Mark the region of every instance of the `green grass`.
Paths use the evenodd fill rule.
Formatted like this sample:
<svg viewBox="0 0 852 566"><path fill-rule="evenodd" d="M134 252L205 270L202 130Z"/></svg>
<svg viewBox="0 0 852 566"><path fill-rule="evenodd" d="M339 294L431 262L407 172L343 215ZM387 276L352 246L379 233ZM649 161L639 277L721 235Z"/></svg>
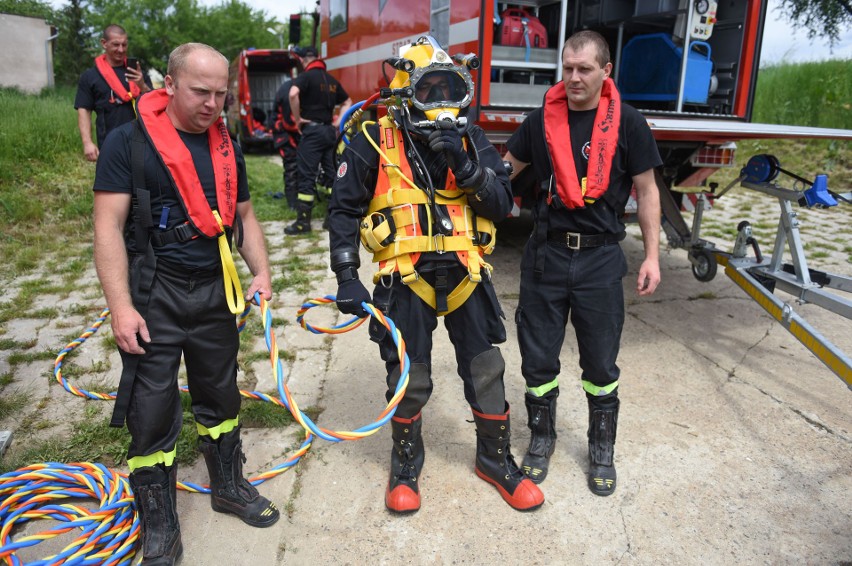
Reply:
<svg viewBox="0 0 852 566"><path fill-rule="evenodd" d="M846 129L852 129L852 60L832 60L830 61L772 65L759 70L753 115L753 120L758 122Z"/></svg>

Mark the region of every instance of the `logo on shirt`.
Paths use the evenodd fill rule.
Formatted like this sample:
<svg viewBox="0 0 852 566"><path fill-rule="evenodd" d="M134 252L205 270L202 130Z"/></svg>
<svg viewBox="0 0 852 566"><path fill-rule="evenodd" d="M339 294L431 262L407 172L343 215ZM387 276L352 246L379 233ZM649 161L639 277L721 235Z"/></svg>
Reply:
<svg viewBox="0 0 852 566"><path fill-rule="evenodd" d="M582 157L587 161L589 160L590 154L590 142L586 142L583 146L581 150Z"/></svg>
<svg viewBox="0 0 852 566"><path fill-rule="evenodd" d="M347 162L342 162L344 163L341 163L337 171L337 178L342 178L346 175L348 168Z"/></svg>

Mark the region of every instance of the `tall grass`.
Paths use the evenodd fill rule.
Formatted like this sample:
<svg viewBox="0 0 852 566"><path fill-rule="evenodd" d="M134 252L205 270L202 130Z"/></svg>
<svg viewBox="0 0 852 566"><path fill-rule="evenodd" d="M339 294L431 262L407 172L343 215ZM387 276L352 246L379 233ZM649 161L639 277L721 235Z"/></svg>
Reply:
<svg viewBox="0 0 852 566"><path fill-rule="evenodd" d="M60 248L67 238L90 238L92 198L91 189L94 167L83 159L73 101L74 91L69 88L46 90L39 96L26 95L14 89L0 89L0 211L3 215L4 230L0 232L0 254L4 259L4 269L1 277L14 277L35 267L42 253Z"/></svg>
<svg viewBox="0 0 852 566"><path fill-rule="evenodd" d="M754 122L847 129L852 129L852 60L829 60L831 61L775 65L759 69L753 117Z"/></svg>

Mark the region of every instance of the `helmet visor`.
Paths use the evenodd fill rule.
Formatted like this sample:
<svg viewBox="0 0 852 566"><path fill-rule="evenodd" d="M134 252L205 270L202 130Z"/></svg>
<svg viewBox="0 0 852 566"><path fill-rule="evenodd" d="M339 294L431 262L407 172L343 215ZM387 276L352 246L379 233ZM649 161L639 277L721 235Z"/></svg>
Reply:
<svg viewBox="0 0 852 566"><path fill-rule="evenodd" d="M438 108L463 108L469 105L471 98L472 82L469 78L469 74L465 77L461 72L461 68L455 67L448 68L438 69L416 69L412 75L411 80L414 91L413 105L422 110L428 110Z"/></svg>

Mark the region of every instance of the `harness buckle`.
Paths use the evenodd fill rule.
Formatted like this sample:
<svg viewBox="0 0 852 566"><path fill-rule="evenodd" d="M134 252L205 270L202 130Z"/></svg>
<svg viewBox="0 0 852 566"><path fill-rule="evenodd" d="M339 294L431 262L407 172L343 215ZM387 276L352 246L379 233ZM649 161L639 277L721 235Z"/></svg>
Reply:
<svg viewBox="0 0 852 566"><path fill-rule="evenodd" d="M578 250L581 248L581 234L577 233L566 232L566 241L565 241L567 249Z"/></svg>
<svg viewBox="0 0 852 566"><path fill-rule="evenodd" d="M433 236L435 250L437 254L442 254L446 253L445 248L444 240L445 236L442 234L437 234Z"/></svg>

